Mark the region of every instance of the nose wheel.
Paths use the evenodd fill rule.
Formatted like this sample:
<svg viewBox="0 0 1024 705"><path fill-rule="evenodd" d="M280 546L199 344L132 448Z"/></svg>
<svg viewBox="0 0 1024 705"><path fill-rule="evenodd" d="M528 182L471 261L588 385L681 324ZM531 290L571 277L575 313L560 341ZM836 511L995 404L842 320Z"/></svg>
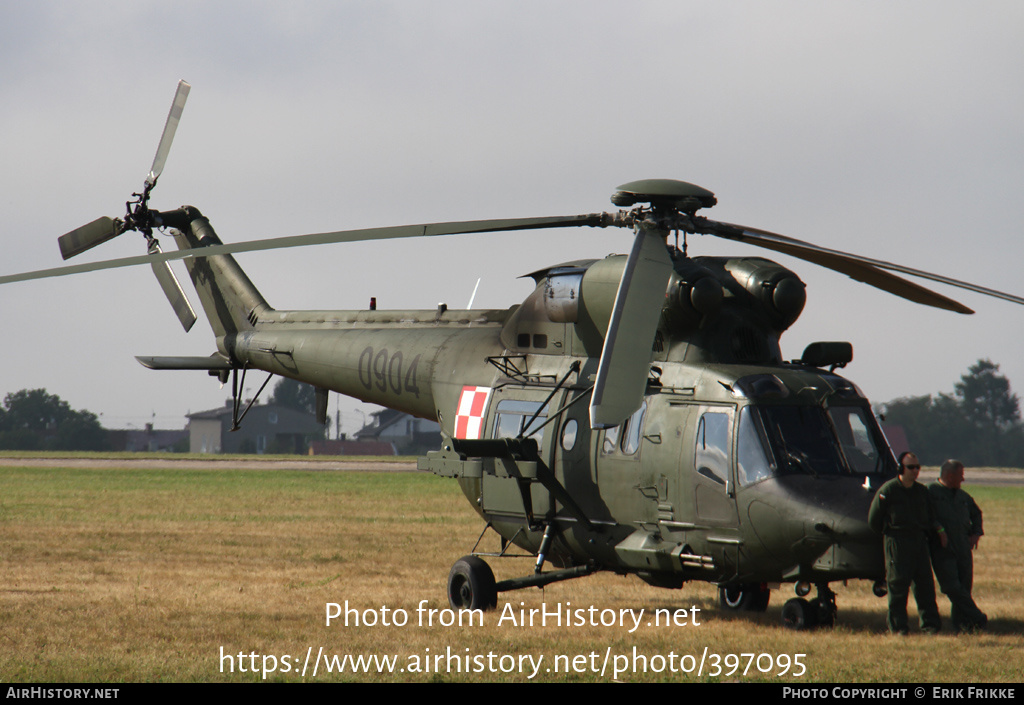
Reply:
<svg viewBox="0 0 1024 705"><path fill-rule="evenodd" d="M784 626L790 629L799 630L822 627L827 628L834 627L837 614L835 594L826 583L817 584L818 596L812 600L808 600L803 597L792 598L784 604L782 611L782 621Z"/></svg>

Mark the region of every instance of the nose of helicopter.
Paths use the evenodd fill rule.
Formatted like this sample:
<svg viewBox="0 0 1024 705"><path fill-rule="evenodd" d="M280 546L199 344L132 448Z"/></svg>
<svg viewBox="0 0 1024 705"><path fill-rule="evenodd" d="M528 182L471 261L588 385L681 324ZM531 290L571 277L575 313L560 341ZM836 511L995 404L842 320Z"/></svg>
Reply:
<svg viewBox="0 0 1024 705"><path fill-rule="evenodd" d="M837 478L783 477L766 481L756 497L745 507L749 524L761 545L783 567L780 580L805 580L816 582L856 578L879 580L884 577L884 562L881 537L868 527L867 517L874 490L852 477Z"/></svg>

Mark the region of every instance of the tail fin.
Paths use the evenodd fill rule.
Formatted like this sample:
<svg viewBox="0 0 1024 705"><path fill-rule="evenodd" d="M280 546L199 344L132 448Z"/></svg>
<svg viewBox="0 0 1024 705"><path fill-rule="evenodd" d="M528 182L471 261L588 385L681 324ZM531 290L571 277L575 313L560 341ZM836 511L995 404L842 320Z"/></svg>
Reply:
<svg viewBox="0 0 1024 705"><path fill-rule="evenodd" d="M272 309L231 255L210 256L185 259L186 266L214 333L218 337L253 329L260 314ZM174 238L180 250L222 244L208 220L196 208L185 206L176 211L161 214L165 223L178 229Z"/></svg>

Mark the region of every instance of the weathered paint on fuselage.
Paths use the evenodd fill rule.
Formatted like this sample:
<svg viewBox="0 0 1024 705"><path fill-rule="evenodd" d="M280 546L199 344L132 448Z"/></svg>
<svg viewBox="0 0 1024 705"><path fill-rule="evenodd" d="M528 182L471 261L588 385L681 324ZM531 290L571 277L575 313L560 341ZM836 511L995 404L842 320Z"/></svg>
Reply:
<svg viewBox="0 0 1024 705"><path fill-rule="evenodd" d="M296 379L366 401L434 420L453 406L462 384L487 384L493 379L494 369L485 359L501 352L499 337L505 311L450 311L440 316L435 312L411 311L275 311L263 315L252 330L241 332L223 344L221 351L252 367Z"/></svg>
<svg viewBox="0 0 1024 705"><path fill-rule="evenodd" d="M671 359L687 350L681 345L662 354L660 384L649 386L640 442L631 454L606 441L607 431L590 431L585 400L568 407L544 432L540 456L597 527L588 530L538 485L532 488L533 525L518 509L495 499L495 511L481 495L501 496L500 482L517 483L516 479L464 478L458 480L471 505L503 535L531 552L539 547L545 523L555 522L561 529L549 558L558 565L574 565L595 561L602 566L642 573L652 581L671 584L677 578L749 582L880 577L877 540L867 530L865 513L877 484L864 487L863 477L849 475L768 477L748 486L738 481L735 458L730 459L728 488L699 474L694 459L699 415L711 409L728 417L732 450L737 442L735 428L741 409L753 401L734 392L737 379L758 374L775 374L795 394L790 403L819 407L843 380L833 375L798 366L706 365ZM506 348L502 340L502 328L515 319L515 309L504 311L272 312L263 315L252 331L242 331L232 340L231 353L247 365L440 422L446 434L453 436L455 410L462 387L473 384L494 389L484 425L486 438L494 435L497 404L504 399L543 402L576 360L582 367L549 402L549 410L559 409L586 392L597 359ZM511 360L524 375L511 377L490 360ZM569 423L575 426L576 441L566 449L560 438ZM681 555L704 556L703 566L687 565ZM547 328L548 344L557 351L558 331ZM866 399L852 402L867 408Z"/></svg>
<svg viewBox="0 0 1024 705"><path fill-rule="evenodd" d="M729 582L826 581L851 577L879 578L882 574L880 541L867 531L866 514L871 495L892 468L891 456L878 466L877 484L838 468L827 476L777 472L752 482L740 482L738 421L745 407L755 403L821 409L840 392L866 412L870 432L888 453L866 402L841 378L811 367L782 363L778 338L802 308L802 286L792 273L766 260L677 260L652 355L652 373L641 414L608 431L591 431L587 402L623 258L578 262L535 274L538 289L520 305L506 310L456 311L276 311L267 304L229 256L193 260L188 266L215 331L219 353L234 365L263 370L440 422L444 439L456 437L455 414L464 386L490 390L482 421L483 439L498 436L501 403L549 405L537 462L547 467L578 509L563 506L527 465L499 457L484 472L454 474L472 507L504 537L535 553L547 524L556 529L548 560L561 565L595 564L602 569L636 573L656 585L677 587L689 579ZM702 417L711 413L725 430L718 475L702 466L696 450ZM751 398L736 383L753 375L774 376L787 391L785 400ZM551 311L550 271L579 277L563 304L570 312ZM191 247L219 241L200 216L181 244Z"/></svg>
<svg viewBox="0 0 1024 705"><path fill-rule="evenodd" d="M739 483L735 458L730 457L728 487L700 475L695 460L699 414L707 410L723 412L730 418L731 457L738 441L734 423L750 400L734 395L725 387L750 374L780 374L805 391L798 404L818 406L840 378L816 370L755 366L699 366L668 362L662 366L661 387L649 387L640 441L634 453L624 453L620 444L607 444L607 432L588 429L586 404L573 405L545 431L540 456L597 527L590 530L534 485L534 524L507 507L489 512L485 479L459 479L472 506L504 536L532 553L539 548L545 523L554 522L561 528L549 558L560 566L577 565L593 561L610 569L639 573L655 584L671 586L684 579L736 582L826 581L850 578L882 578L881 543L866 525L868 505L884 474L865 487L864 476L845 474L823 477L793 475L764 478L749 484ZM505 397L542 401L550 390L508 384L499 388ZM555 397L549 406L558 408L586 389L577 383ZM568 450L561 444L562 431L575 420L576 441ZM492 410L485 425L493 433L496 419ZM526 357L531 369L540 369L535 357ZM866 399L852 401L868 410ZM491 409L502 398L500 394L491 400ZM568 362L553 373L567 371Z"/></svg>

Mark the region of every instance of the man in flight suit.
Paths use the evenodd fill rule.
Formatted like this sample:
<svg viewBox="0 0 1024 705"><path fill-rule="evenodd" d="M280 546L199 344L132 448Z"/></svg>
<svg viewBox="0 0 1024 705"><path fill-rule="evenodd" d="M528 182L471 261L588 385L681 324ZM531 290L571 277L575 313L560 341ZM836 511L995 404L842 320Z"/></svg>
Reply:
<svg viewBox="0 0 1024 705"><path fill-rule="evenodd" d="M943 526L949 542L944 548L932 543L931 554L935 575L942 591L950 600L952 621L957 631L971 631L984 628L987 624L987 617L977 606L971 595L973 580L973 565L972 550L976 548L982 534L982 513L970 495L960 488L964 479L964 465L959 461L951 459L942 464L939 481L931 484L928 489L932 497L937 519Z"/></svg>
<svg viewBox="0 0 1024 705"><path fill-rule="evenodd" d="M914 453L906 452L899 456L900 467L898 476L882 485L875 496L869 510L868 521L872 529L884 535L888 605L887 625L891 633L903 635L908 633L907 600L912 586L918 610L921 630L935 634L941 628L929 555L929 540L932 532L938 532L942 547L946 545L945 531L936 519L929 492L922 484L916 482L920 469L919 461Z"/></svg>

